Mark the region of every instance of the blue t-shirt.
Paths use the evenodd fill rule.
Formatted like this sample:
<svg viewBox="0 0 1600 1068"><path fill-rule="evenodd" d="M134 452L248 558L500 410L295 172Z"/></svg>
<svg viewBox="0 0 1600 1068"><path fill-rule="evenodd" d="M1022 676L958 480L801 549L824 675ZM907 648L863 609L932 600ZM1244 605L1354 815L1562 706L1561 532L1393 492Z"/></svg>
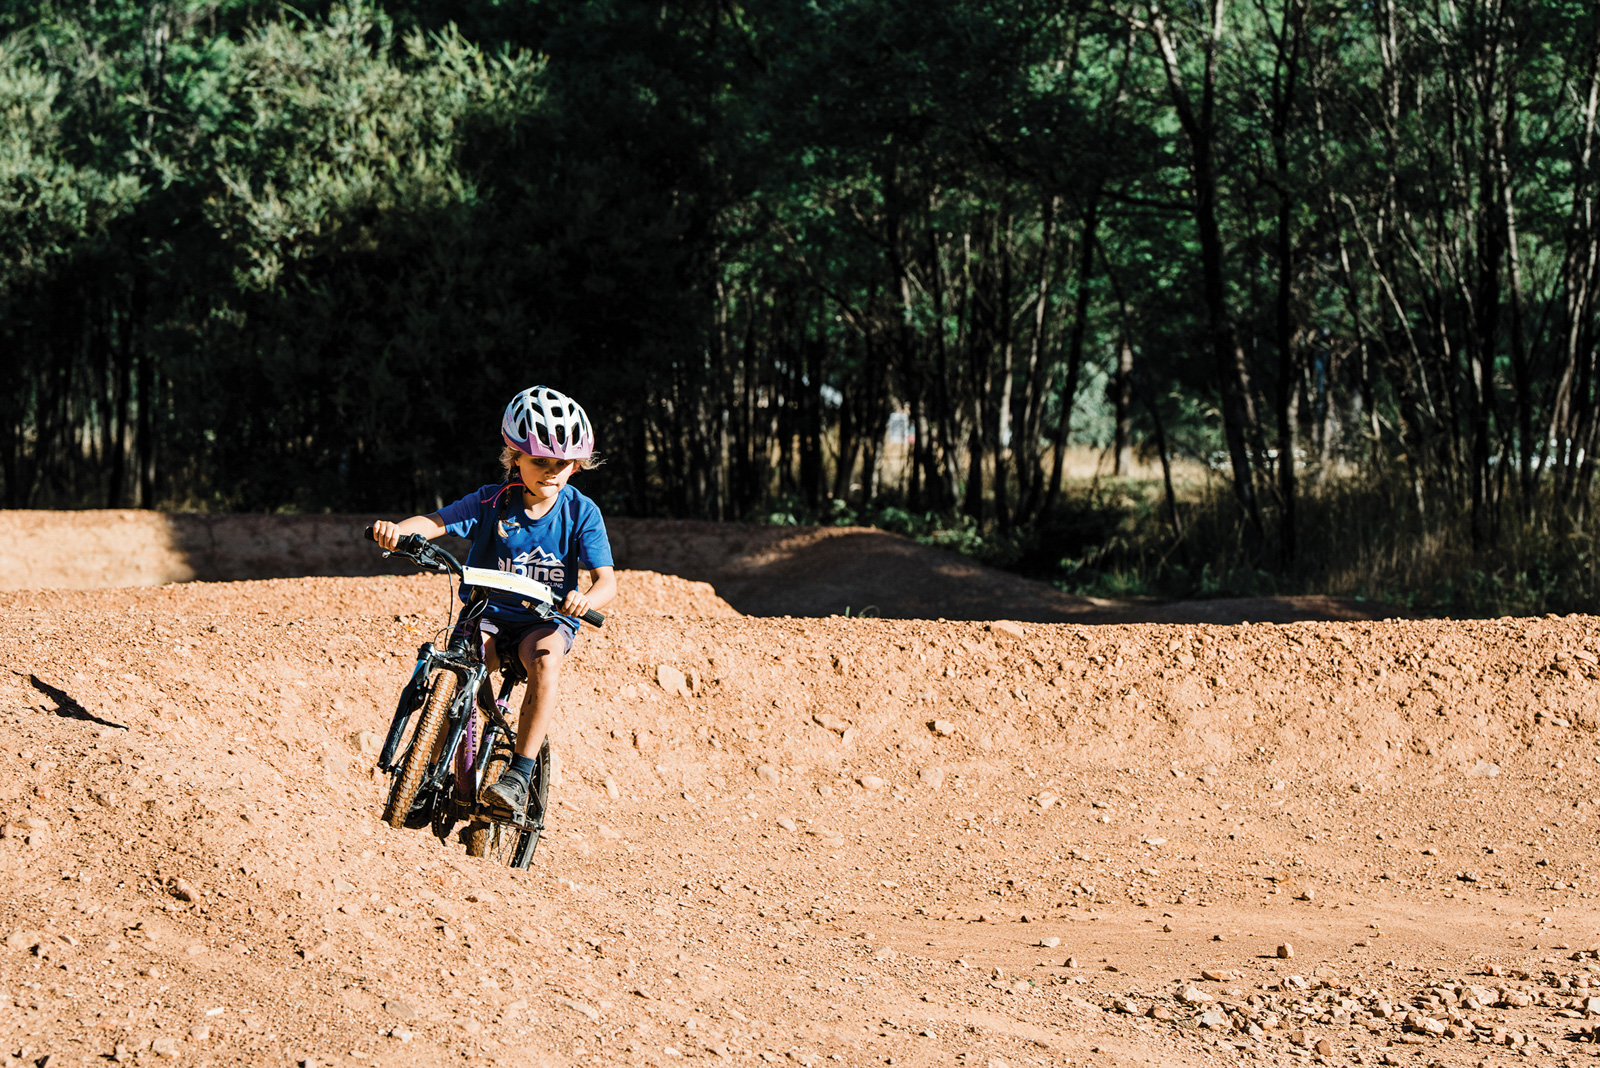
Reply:
<svg viewBox="0 0 1600 1068"><path fill-rule="evenodd" d="M602 515L597 505L569 484L563 487L553 507L538 520L529 516L522 504L520 483L488 484L438 511L448 533L472 541L466 564L470 566L507 571L550 585L558 605L567 592L577 587L579 570L614 565ZM512 625L535 622L539 617L506 594L491 590L488 615ZM556 616L556 622L575 630L578 622L567 616ZM502 498L512 496L502 519ZM461 599L468 598L464 587Z"/></svg>

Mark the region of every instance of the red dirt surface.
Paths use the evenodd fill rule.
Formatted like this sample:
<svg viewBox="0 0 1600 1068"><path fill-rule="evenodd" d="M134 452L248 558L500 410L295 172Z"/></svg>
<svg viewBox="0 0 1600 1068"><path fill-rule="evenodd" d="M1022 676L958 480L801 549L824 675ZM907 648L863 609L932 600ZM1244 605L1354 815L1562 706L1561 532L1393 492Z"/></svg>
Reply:
<svg viewBox="0 0 1600 1068"><path fill-rule="evenodd" d="M379 823L385 785L370 756L417 645L447 623L447 588L439 577L332 577L0 593L0 886L0 1064L663 1065L687 1060L816 1065L1473 1064L1587 1062L1600 998L1593 817L1600 794L1600 629L1595 618L1114 625L930 619L760 618L735 614L740 599L667 575L627 572L609 625L581 637L565 680L554 819L527 874L467 859L459 842ZM689 677L683 692L662 689L663 664Z"/></svg>

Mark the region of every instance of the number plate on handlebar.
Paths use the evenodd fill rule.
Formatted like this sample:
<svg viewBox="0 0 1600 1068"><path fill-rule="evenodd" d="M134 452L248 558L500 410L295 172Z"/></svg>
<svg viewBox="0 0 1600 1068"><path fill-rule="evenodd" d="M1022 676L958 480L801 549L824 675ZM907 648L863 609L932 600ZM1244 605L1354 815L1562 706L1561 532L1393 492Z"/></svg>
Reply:
<svg viewBox="0 0 1600 1068"><path fill-rule="evenodd" d="M532 601L551 605L557 604L553 592L548 585L526 577L496 570L472 567L464 567L462 575L462 584L476 587L493 589L512 594L523 599L525 607L531 607Z"/></svg>

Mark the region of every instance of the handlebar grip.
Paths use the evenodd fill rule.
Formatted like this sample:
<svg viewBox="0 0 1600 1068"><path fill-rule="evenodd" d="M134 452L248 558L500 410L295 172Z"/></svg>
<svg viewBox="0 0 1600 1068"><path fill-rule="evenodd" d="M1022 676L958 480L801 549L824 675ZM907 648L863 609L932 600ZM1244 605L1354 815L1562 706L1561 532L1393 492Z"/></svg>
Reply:
<svg viewBox="0 0 1600 1068"><path fill-rule="evenodd" d="M581 617L582 620L596 627L603 626L605 621L605 615L598 611L592 609L585 612Z"/></svg>
<svg viewBox="0 0 1600 1068"><path fill-rule="evenodd" d="M393 551L404 554L414 554L427 547L427 540L420 535L414 534L400 536ZM362 537L367 540L376 542L374 526L369 525L362 531Z"/></svg>

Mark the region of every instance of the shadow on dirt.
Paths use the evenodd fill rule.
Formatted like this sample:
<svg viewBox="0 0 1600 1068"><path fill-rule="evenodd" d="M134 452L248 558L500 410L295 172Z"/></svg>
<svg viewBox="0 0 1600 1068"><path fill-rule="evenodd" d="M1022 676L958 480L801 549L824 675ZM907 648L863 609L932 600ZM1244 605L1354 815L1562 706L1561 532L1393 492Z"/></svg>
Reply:
<svg viewBox="0 0 1600 1068"><path fill-rule="evenodd" d="M30 674L26 677L34 689L57 703L57 707L53 712L59 717L79 720L122 730L128 730L126 725L105 719L94 714L82 706L79 702L64 691L40 679L36 675Z"/></svg>

